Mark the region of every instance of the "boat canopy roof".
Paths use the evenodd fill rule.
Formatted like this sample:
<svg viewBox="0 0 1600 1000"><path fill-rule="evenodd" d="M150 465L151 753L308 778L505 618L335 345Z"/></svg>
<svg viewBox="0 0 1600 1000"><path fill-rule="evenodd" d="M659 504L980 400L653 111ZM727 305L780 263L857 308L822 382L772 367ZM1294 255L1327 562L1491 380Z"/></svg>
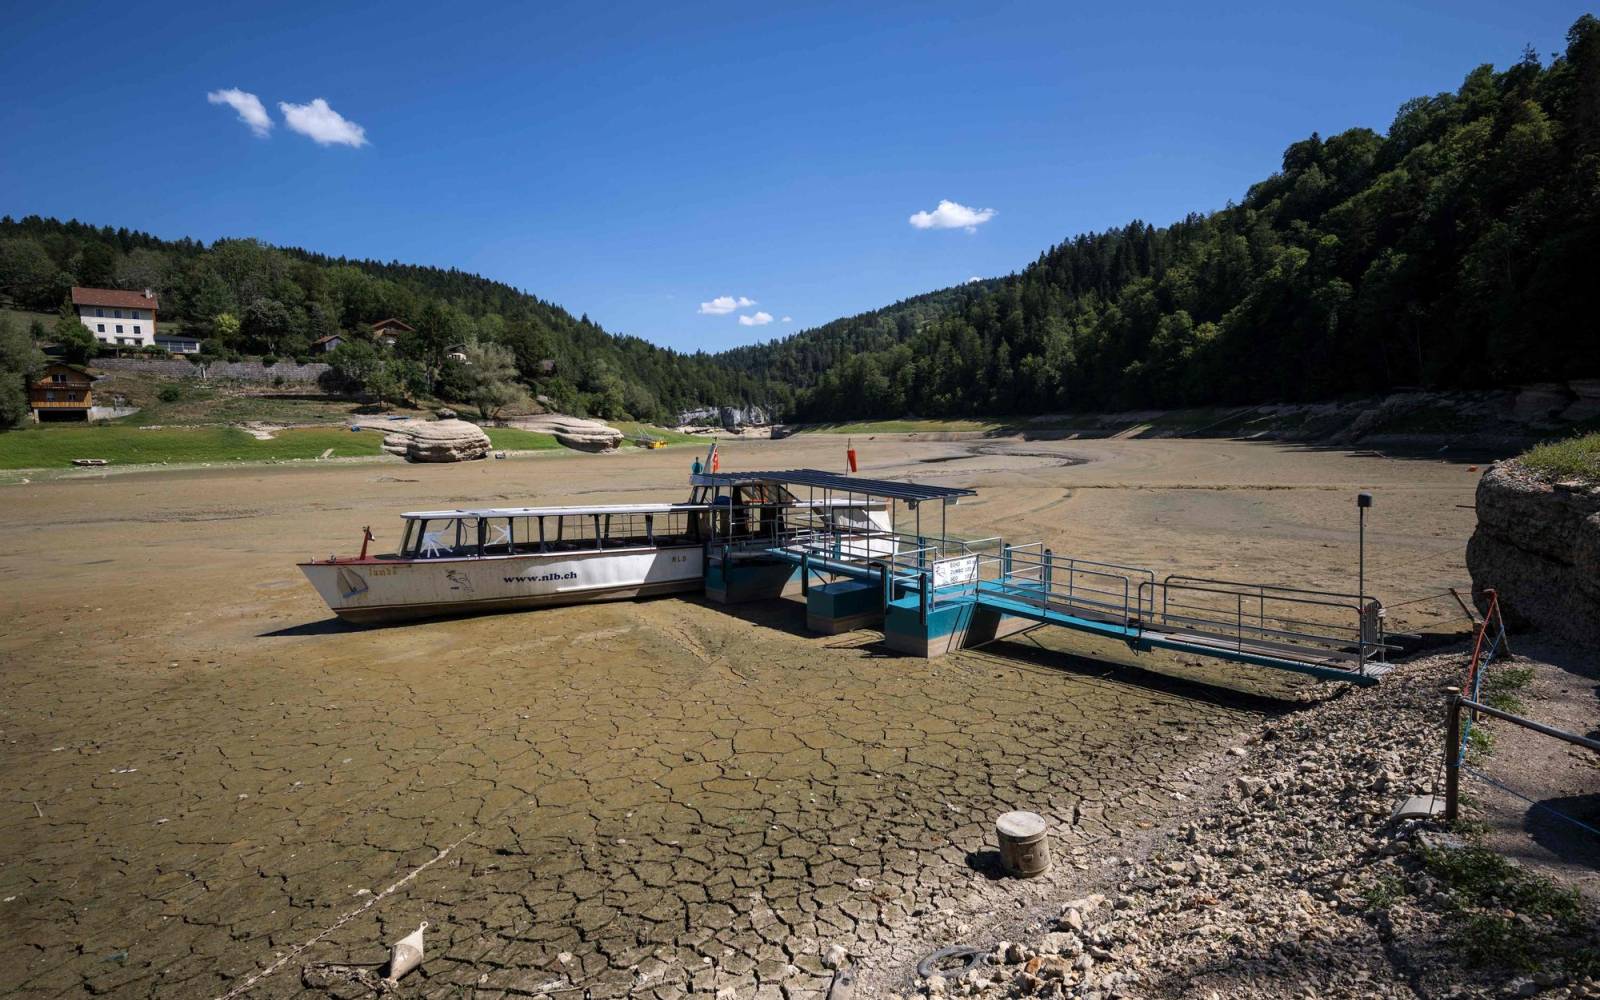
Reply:
<svg viewBox="0 0 1600 1000"><path fill-rule="evenodd" d="M788 487L796 486L871 497L916 502L939 500L949 503L957 502L959 498L977 495L974 489L874 479L810 469L777 471L706 473L690 476L695 486L728 487L761 484L778 484Z"/></svg>
<svg viewBox="0 0 1600 1000"><path fill-rule="evenodd" d="M606 505L536 507L478 508L408 512L401 514L402 518L413 520L430 520L456 518L477 518L605 515L650 514L709 510L708 504L684 503L649 503Z"/></svg>

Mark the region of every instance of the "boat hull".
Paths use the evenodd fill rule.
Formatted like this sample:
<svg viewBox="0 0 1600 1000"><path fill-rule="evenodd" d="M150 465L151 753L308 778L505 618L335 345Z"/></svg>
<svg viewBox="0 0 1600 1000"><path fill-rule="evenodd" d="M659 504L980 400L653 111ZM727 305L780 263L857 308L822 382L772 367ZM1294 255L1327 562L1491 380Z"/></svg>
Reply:
<svg viewBox="0 0 1600 1000"><path fill-rule="evenodd" d="M561 605L626 599L697 590L704 588L704 549L694 546L446 559L390 560L338 560L300 564L303 572L334 613L344 621L366 625L520 610Z"/></svg>

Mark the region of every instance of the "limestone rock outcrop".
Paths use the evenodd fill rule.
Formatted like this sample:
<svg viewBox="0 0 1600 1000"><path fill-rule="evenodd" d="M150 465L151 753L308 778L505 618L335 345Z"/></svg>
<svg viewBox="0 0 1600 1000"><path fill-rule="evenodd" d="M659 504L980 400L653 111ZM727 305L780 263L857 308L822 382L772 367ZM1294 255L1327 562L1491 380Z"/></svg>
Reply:
<svg viewBox="0 0 1600 1000"><path fill-rule="evenodd" d="M516 428L540 433L551 434L563 446L577 450L592 452L607 452L615 450L622 442L624 436L623 431L600 422L571 416L554 414L515 418L510 424Z"/></svg>
<svg viewBox="0 0 1600 1000"><path fill-rule="evenodd" d="M458 462L485 458L492 447L488 436L476 424L456 419L434 421L414 421L389 428L382 445L384 450L413 462Z"/></svg>
<svg viewBox="0 0 1600 1000"><path fill-rule="evenodd" d="M730 431L736 431L746 427L763 427L769 425L772 415L761 406L751 405L742 407L726 405L717 407L701 407L680 412L677 416L677 423L681 426L715 423Z"/></svg>
<svg viewBox="0 0 1600 1000"><path fill-rule="evenodd" d="M1485 588L1496 588L1508 626L1519 628L1533 626L1583 644L1600 644L1600 486L1578 482L1552 483L1533 474L1514 460L1497 463L1480 479L1476 497L1478 525L1467 546L1467 564L1473 580L1473 592L1480 609L1486 608Z"/></svg>

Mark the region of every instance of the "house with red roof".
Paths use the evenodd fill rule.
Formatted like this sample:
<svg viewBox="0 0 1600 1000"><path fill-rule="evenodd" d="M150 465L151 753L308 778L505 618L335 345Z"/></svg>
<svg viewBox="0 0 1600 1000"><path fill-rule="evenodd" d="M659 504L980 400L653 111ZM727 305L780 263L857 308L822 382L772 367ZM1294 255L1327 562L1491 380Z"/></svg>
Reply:
<svg viewBox="0 0 1600 1000"><path fill-rule="evenodd" d="M148 288L142 291L73 287L71 291L71 302L80 320L101 344L136 348L154 346L156 339L157 296Z"/></svg>

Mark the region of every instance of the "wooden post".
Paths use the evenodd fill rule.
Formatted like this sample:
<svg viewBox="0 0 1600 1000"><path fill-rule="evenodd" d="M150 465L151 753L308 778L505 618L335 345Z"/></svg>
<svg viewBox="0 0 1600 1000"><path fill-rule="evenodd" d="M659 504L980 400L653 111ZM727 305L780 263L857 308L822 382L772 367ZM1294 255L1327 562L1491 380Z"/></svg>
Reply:
<svg viewBox="0 0 1600 1000"><path fill-rule="evenodd" d="M1461 689L1447 688L1447 709L1445 751L1445 818L1447 822L1457 821L1459 809L1459 765L1461 749L1460 716Z"/></svg>

